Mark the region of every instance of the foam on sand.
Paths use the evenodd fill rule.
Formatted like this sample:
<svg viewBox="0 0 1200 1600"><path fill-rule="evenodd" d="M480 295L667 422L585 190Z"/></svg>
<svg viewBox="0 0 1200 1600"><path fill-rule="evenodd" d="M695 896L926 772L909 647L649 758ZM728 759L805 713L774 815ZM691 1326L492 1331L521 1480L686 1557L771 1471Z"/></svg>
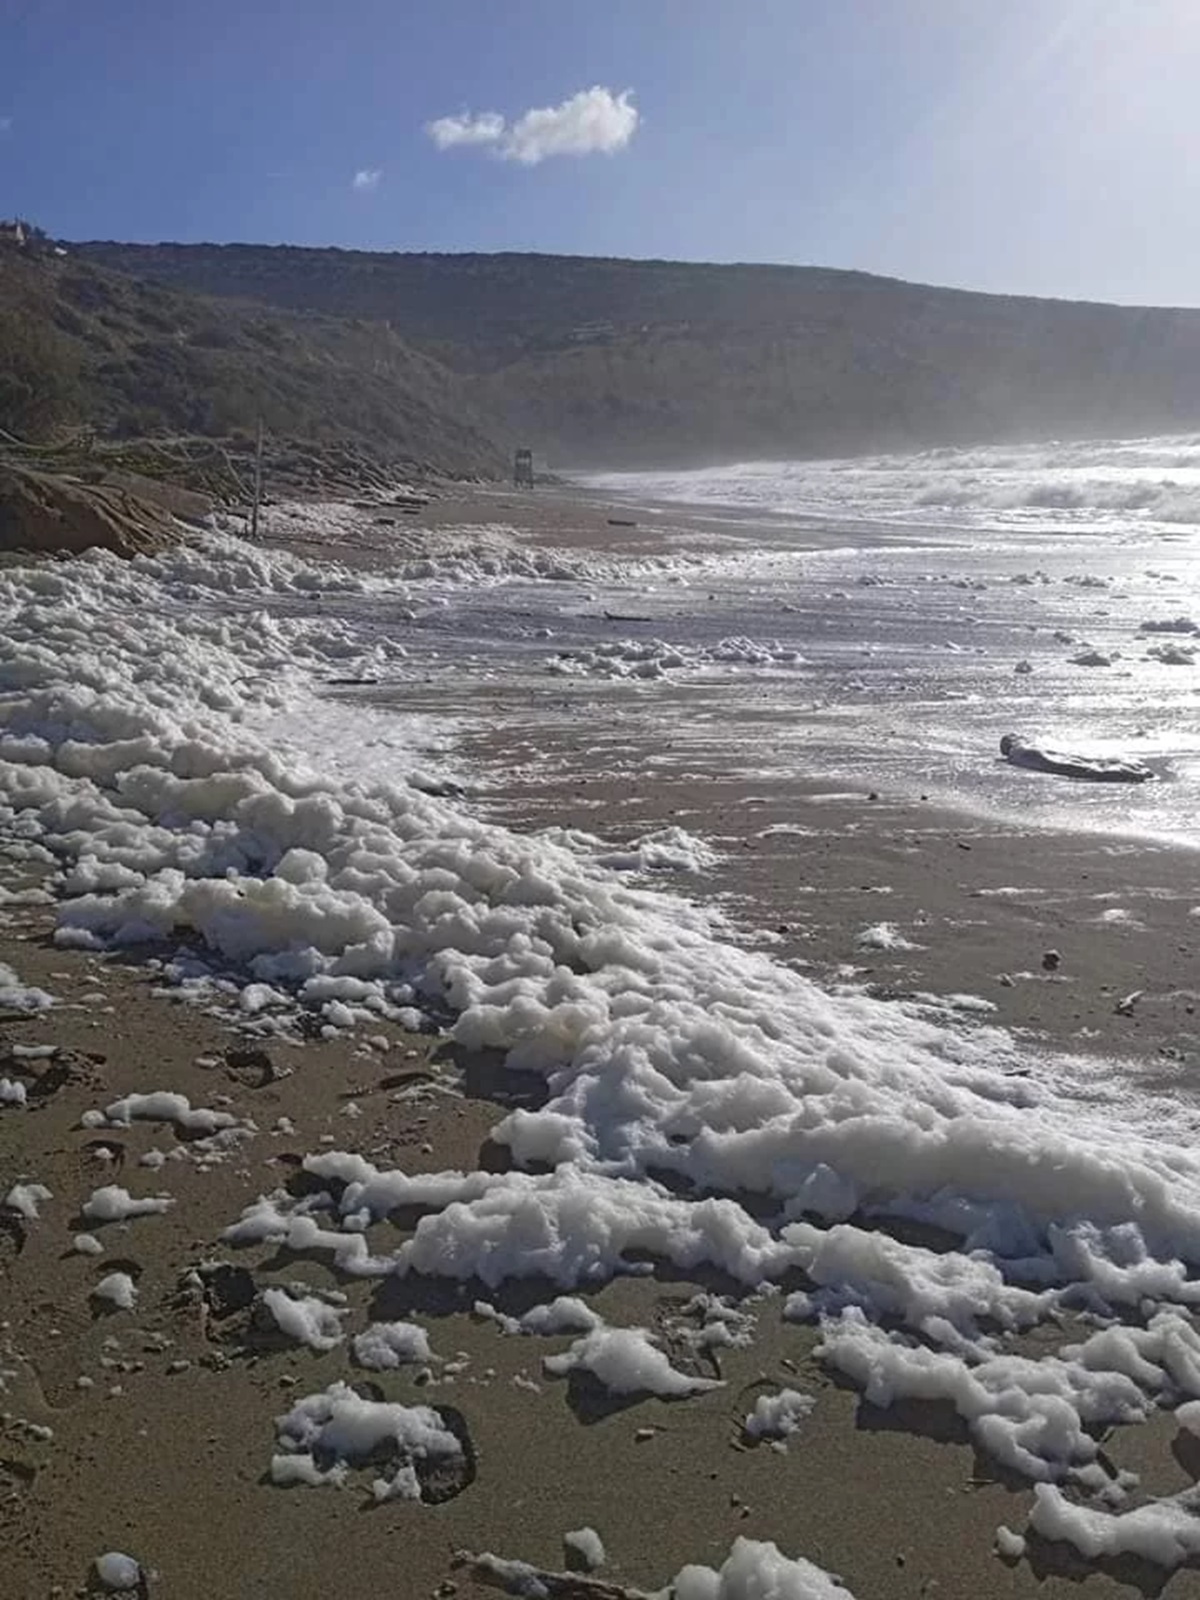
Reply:
<svg viewBox="0 0 1200 1600"><path fill-rule="evenodd" d="M41 1204L54 1198L50 1189L41 1183L20 1181L10 1187L4 1198L4 1206L26 1221L34 1221L39 1217Z"/></svg>
<svg viewBox="0 0 1200 1600"><path fill-rule="evenodd" d="M624 679L660 679L671 673L693 672L720 667L792 668L807 665L800 652L775 640L759 641L743 637L730 637L706 647L691 647L668 643L660 639L601 642L589 648L560 653L549 661L550 670L563 675L597 676Z"/></svg>
<svg viewBox="0 0 1200 1600"><path fill-rule="evenodd" d="M791 968L725 941L715 915L620 875L656 865L650 854L606 862L596 841L562 832L515 835L429 787L428 752L445 731L324 701L325 679L368 658L404 682L404 645L381 626L310 612L301 600L323 588L411 601L446 574L364 579L215 540L123 564L106 556L0 574L0 828L56 862L59 942L92 950L166 941L180 952L162 973L192 1000L237 1002L256 1028L288 1028L305 1009L325 1028L377 1030L381 1017L441 1029L463 1051L490 1051L545 1084L542 1103L509 1111L491 1131L513 1170L416 1173L379 1168L356 1152L322 1150L304 1163L327 1194L265 1193L224 1234L231 1244L274 1243L323 1255L350 1276L427 1275L495 1288L510 1278L545 1279L562 1292L665 1261L685 1273L713 1267L750 1292L802 1270L813 1286L787 1302L788 1315L819 1320L822 1358L882 1406L908 1396L949 1400L984 1451L1033 1480L1115 1504L1126 1487L1098 1458L1097 1430L1200 1395L1200 1356L1186 1311L1200 1299L1200 1156L1157 1105L1123 1100L1098 1065L1051 1061L974 1015L822 988ZM377 1405L336 1384L281 1418L274 1481L337 1485L384 1440L398 1463L370 1492L384 1498L416 1494L420 1457L462 1448L429 1408ZM641 1330L586 1326L552 1371L586 1370L616 1392L693 1393L712 1384L678 1371ZM99 1114L103 1125L146 1117L215 1139L243 1131L166 1090L122 1097ZM694 1568L688 1598L749 1593L750 1573L795 1567L771 1547L739 1546L719 1573ZM1062 1310L1082 1309L1112 1326L1037 1359L1013 1353L1016 1335ZM140 1200L109 1184L85 1202L84 1216L107 1222L167 1209L170 1196ZM342 1333L337 1312L271 1290L277 1314L325 1340ZM895 1219L942 1229L954 1248L925 1250L887 1235ZM546 1334L569 1326L562 1302L538 1325L527 1312L513 1331ZM412 1205L424 1213L389 1245L386 1219ZM9 1208L36 1215L37 1184L13 1188ZM380 1359L402 1347L382 1334L364 1347ZM686 840L664 844L681 866Z"/></svg>
<svg viewBox="0 0 1200 1600"><path fill-rule="evenodd" d="M606 1556L605 1548L599 1534L589 1526L565 1532L563 1538L564 1549L569 1561L573 1561L585 1571L594 1571L605 1564Z"/></svg>
<svg viewBox="0 0 1200 1600"><path fill-rule="evenodd" d="M96 1189L80 1208L80 1214L87 1220L98 1223L120 1222L143 1216L158 1215L167 1211L174 1202L171 1196L134 1198L123 1186L107 1185Z"/></svg>
<svg viewBox="0 0 1200 1600"><path fill-rule="evenodd" d="M499 1311L490 1302L476 1301L473 1310L475 1315L495 1322L505 1333L545 1335L568 1333L588 1333L602 1325L602 1318L581 1298L570 1296L557 1296L551 1301L532 1307L520 1317L509 1316Z"/></svg>
<svg viewBox="0 0 1200 1600"><path fill-rule="evenodd" d="M425 1362L433 1359L426 1330L413 1323L405 1321L372 1323L364 1332L354 1336L352 1344L355 1359L360 1366L375 1370L395 1369L405 1364Z"/></svg>
<svg viewBox="0 0 1200 1600"><path fill-rule="evenodd" d="M760 1395L743 1423L745 1433L752 1439L785 1440L796 1431L815 1407L816 1397L791 1388L784 1388L777 1393Z"/></svg>
<svg viewBox="0 0 1200 1600"><path fill-rule="evenodd" d="M55 1003L52 995L37 987L26 985L11 966L0 961L0 1010L5 1010L30 1013L47 1009Z"/></svg>
<svg viewBox="0 0 1200 1600"><path fill-rule="evenodd" d="M836 1578L802 1557L789 1558L772 1542L740 1538L735 1541L727 1558L718 1570L699 1565L688 1565L677 1573L669 1590L676 1600L756 1600L760 1597L775 1597L779 1600L853 1600L853 1596Z"/></svg>
<svg viewBox="0 0 1200 1600"><path fill-rule="evenodd" d="M839 1579L802 1557L788 1558L773 1542L737 1538L719 1569L697 1564L685 1565L658 1594L676 1600L855 1600ZM498 1556L488 1551L477 1555L462 1552L460 1558L477 1577L511 1595L537 1597L570 1592L579 1584L566 1575L549 1572L522 1560ZM587 1538L587 1548L595 1553L591 1540L604 1549L593 1529L587 1528L565 1536L564 1542ZM587 1558L578 1542L566 1546ZM642 1595L642 1590L629 1590L630 1595Z"/></svg>
<svg viewBox="0 0 1200 1600"><path fill-rule="evenodd" d="M136 1285L131 1275L122 1271L116 1271L107 1275L96 1283L91 1292L93 1298L107 1302L117 1309L131 1310L136 1306L138 1292Z"/></svg>
<svg viewBox="0 0 1200 1600"><path fill-rule="evenodd" d="M105 1106L103 1116L112 1126L127 1126L134 1121L170 1122L180 1133L190 1136L205 1136L236 1125L238 1119L230 1113L192 1106L186 1096L168 1091L155 1091L148 1093L131 1093Z"/></svg>
<svg viewBox="0 0 1200 1600"><path fill-rule="evenodd" d="M315 1296L293 1295L281 1288L267 1288L262 1295L262 1302L277 1327L289 1338L319 1352L328 1351L341 1342L344 1337L340 1319L346 1314Z"/></svg>
<svg viewBox="0 0 1200 1600"><path fill-rule="evenodd" d="M1055 1486L1037 1485L1029 1526L1046 1539L1068 1541L1087 1560L1132 1555L1170 1570L1200 1554L1200 1491L1192 1488L1174 1497L1153 1501L1125 1512L1109 1513L1070 1502Z"/></svg>
<svg viewBox="0 0 1200 1600"><path fill-rule="evenodd" d="M578 1371L589 1372L612 1394L625 1395L644 1393L676 1399L721 1387L720 1381L688 1375L673 1368L664 1352L653 1344L644 1330L632 1328L600 1328L586 1334L561 1355L544 1357L543 1364L548 1374L562 1376Z"/></svg>
<svg viewBox="0 0 1200 1600"><path fill-rule="evenodd" d="M270 1475L275 1484L342 1487L351 1470L377 1461L380 1451L389 1451L394 1458L390 1472L373 1478L370 1493L375 1500L422 1498L416 1463L455 1460L463 1454L460 1440L446 1428L438 1412L426 1406L413 1407L362 1398L344 1382L335 1382L323 1391L303 1398L275 1422L280 1450L271 1460Z"/></svg>

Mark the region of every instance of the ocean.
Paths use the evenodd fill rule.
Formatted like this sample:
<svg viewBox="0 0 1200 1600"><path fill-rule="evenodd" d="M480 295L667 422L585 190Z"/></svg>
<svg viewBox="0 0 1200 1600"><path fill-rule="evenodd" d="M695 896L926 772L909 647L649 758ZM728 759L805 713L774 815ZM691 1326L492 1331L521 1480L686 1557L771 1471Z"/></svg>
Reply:
<svg viewBox="0 0 1200 1600"><path fill-rule="evenodd" d="M729 572L702 609L657 595L646 606L674 637L710 638L718 633L776 637L806 659L797 680L777 681L777 722L758 743L831 778L927 793L952 806L1056 828L1090 828L1194 843L1200 774L1200 708L1194 663L1200 625L1200 436L943 450L859 460L753 464L692 472L605 475L587 480L593 488L657 508L680 501L708 516L716 538L738 547ZM1141 758L1162 780L1142 786L1046 783L1001 761L998 741L1007 731L1070 751ZM736 747L736 714L727 732Z"/></svg>
<svg viewBox="0 0 1200 1600"><path fill-rule="evenodd" d="M636 527L639 556L621 561L622 528L611 529L614 557L520 560L508 553L428 566L406 632L405 703L447 729L524 728L533 762L542 743L548 778L554 776L551 733L576 729L588 698L599 696L624 719L624 765L652 773L666 761L747 777L807 780L928 799L972 815L1053 829L1086 830L1191 845L1200 795L1200 437L947 450L854 460L738 465L690 472L589 475L579 485ZM999 741L1008 733L1073 754L1135 760L1153 770L1154 782L1117 785L1048 780L1003 761ZM385 633L392 617L385 603L326 594L323 610Z"/></svg>

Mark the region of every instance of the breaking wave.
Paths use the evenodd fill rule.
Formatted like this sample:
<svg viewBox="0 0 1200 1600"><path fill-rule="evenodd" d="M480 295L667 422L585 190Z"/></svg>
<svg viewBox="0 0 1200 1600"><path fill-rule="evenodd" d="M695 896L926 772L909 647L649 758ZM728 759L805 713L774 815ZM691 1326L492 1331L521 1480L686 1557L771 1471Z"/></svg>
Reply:
<svg viewBox="0 0 1200 1600"><path fill-rule="evenodd" d="M929 521L928 513L956 512L960 522L987 527L1045 525L1107 528L1122 517L1134 525L1200 523L1200 435L1175 438L959 449L943 448L911 455L803 462L764 462L684 473L608 474L587 480L598 487L626 490L647 497L755 509L771 513L861 521L863 517L915 527Z"/></svg>

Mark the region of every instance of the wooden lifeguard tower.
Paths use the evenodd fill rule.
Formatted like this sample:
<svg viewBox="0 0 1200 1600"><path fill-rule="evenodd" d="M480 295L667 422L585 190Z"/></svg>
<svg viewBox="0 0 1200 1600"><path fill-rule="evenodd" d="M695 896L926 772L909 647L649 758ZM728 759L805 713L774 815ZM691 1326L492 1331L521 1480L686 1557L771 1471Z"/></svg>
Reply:
<svg viewBox="0 0 1200 1600"><path fill-rule="evenodd" d="M514 461L513 478L514 487L531 489L535 487L533 456L532 450L527 448L520 448L515 451Z"/></svg>

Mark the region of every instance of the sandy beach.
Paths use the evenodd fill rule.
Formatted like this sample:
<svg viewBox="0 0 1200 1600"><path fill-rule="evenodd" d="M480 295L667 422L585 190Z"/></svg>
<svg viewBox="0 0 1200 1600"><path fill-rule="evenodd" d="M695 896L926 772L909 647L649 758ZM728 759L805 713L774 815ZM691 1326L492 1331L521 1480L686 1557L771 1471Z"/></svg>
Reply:
<svg viewBox="0 0 1200 1600"><path fill-rule="evenodd" d="M0 1594L19 1600L99 1592L90 1565L105 1550L133 1554L161 1600L293 1595L474 1597L493 1592L455 1553L484 1551L561 1571L566 1531L596 1529L607 1557L588 1596L661 1589L688 1562L719 1568L737 1537L771 1541L837 1575L858 1600L1091 1594L1200 1595L1195 1559L1173 1570L1130 1554L1084 1561L1068 1543L1031 1534L1022 1560L996 1553L996 1528L1026 1529L1034 1487L982 1451L945 1400L876 1406L818 1355L819 1328L782 1317L785 1295L804 1284L796 1270L756 1291L714 1267L664 1264L578 1292L608 1325L651 1329L679 1372L720 1384L677 1400L609 1392L584 1373L558 1378L543 1367L578 1337L507 1331L478 1301L511 1319L565 1291L547 1280L354 1275L335 1268L327 1251L221 1239L246 1208L278 1187L297 1199L322 1187L301 1164L313 1151L347 1151L409 1174L507 1170L511 1153L489 1137L501 1117L545 1100L545 1082L450 1040L444 1027L411 1032L391 1019L302 1041L246 1037L235 995L188 1004L161 969L175 950L164 943L109 953L57 946L40 870L12 856L5 871L0 960L56 1004L0 1013L0 1076L25 1085L24 1105L0 1107L0 1198L19 1182L46 1186L35 1217L7 1209L0 1238ZM594 701L579 732L538 726L538 705L469 739L459 754L486 779L462 803L473 817L516 830L582 828L616 847L676 825L714 845L704 877L667 868L652 883L722 916L730 938L834 990L855 990L962 1030L1008 1029L1031 1061L1099 1057L1121 1063L1096 1089L1096 1109L1119 1122L1126 1099L1149 1118L1160 1094L1184 1145L1200 1125L1196 855L1179 847L1005 825L939 808L917 792L847 791L803 777L770 783L662 755L647 779L629 724ZM271 1481L281 1415L341 1379L369 1398L432 1407L465 1444L455 1466L422 1501L371 1498L372 1466L356 1464L341 1489ZM637 555L671 547L682 513L631 529L620 503L557 488L530 502L499 491L442 494L423 516L382 523L366 564L440 529L513 523L534 546ZM1165 1409L1136 1428L1097 1427L1106 1461L1140 1475L1139 1497L1172 1496L1197 1482L1200 1448ZM356 1362L348 1335L400 1319L425 1329L433 1356L385 1371ZM325 1303L339 1336L324 1352L290 1341L262 1310L271 1286ZM122 1123L87 1113L152 1090L225 1114L222 1137L160 1117ZM758 1398L793 1386L814 1399L810 1412L786 1441L754 1441L743 1424ZM160 1213L104 1223L83 1209L108 1184L172 1202ZM396 1250L426 1208L408 1207L362 1225L371 1250ZM1063 1310L1025 1332L1020 1350L1045 1351L1091 1331ZM702 1340L719 1295L745 1342ZM125 1309L92 1293L112 1273L132 1278L136 1301ZM274 521L272 540L309 560L351 553L290 538ZM944 1249L936 1228L896 1220L896 1237Z"/></svg>

